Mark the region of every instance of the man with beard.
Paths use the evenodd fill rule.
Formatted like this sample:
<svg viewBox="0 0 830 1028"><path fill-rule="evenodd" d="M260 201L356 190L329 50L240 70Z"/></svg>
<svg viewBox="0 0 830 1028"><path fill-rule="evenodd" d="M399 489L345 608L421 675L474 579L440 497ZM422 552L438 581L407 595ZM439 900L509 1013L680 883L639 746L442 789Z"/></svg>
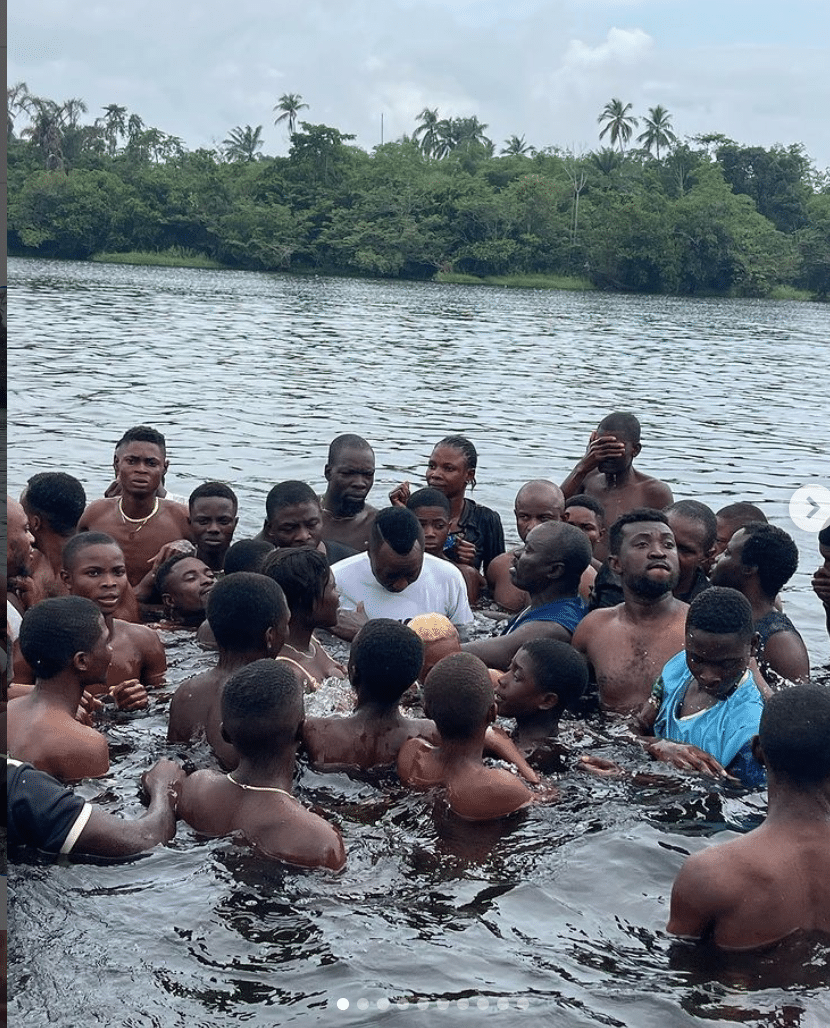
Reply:
<svg viewBox="0 0 830 1028"><path fill-rule="evenodd" d="M530 604L508 623L500 637L477 640L464 645L463 649L477 656L491 668L507 671L514 656L523 645L532 638L549 637L569 643L586 611L578 592L580 579L591 560L591 547L586 535L579 529L562 521L549 521L539 525L527 534L523 548L516 553L511 571L512 584L528 593Z"/></svg>
<svg viewBox="0 0 830 1028"><path fill-rule="evenodd" d="M328 459L324 473L328 485L326 491L320 498L323 519L322 538L338 542L357 551L368 551L371 528L378 510L364 502L374 482L375 468L375 455L369 443L357 435L347 434L336 437L330 445Z"/></svg>
<svg viewBox="0 0 830 1028"><path fill-rule="evenodd" d="M624 600L617 606L592 611L579 623L571 642L588 660L597 684L600 704L605 710L629 712L639 709L648 698L652 686L666 662L684 648L687 605L671 594L679 579L679 564L674 536L664 512L648 508L638 508L618 518L609 532L609 566L621 576Z"/></svg>
<svg viewBox="0 0 830 1028"><path fill-rule="evenodd" d="M33 547L34 537L30 531L27 517L22 505L7 495L7 623L10 641L16 637L24 611L34 602L32 581Z"/></svg>

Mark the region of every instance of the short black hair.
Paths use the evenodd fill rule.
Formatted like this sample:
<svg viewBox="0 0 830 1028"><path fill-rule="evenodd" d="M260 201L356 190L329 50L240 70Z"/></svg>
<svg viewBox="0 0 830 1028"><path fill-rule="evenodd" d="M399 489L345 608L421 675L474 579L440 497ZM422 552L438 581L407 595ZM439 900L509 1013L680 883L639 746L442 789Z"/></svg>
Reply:
<svg viewBox="0 0 830 1028"><path fill-rule="evenodd" d="M302 702L303 690L294 667L286 661L265 658L250 663L231 676L223 687L221 695L221 713L223 726L235 749L243 756L255 756L291 742L302 718Z"/></svg>
<svg viewBox="0 0 830 1028"><path fill-rule="evenodd" d="M350 670L354 668L358 684L373 701L391 706L397 704L403 694L417 679L423 663L424 645L419 636L411 629L400 622L384 618L369 620L360 630L352 643L349 662Z"/></svg>
<svg viewBox="0 0 830 1028"><path fill-rule="evenodd" d="M367 440L355 434L342 434L333 439L329 446L328 457L328 463L333 464L340 457L341 453L349 449L370 451L374 456L374 450Z"/></svg>
<svg viewBox="0 0 830 1028"><path fill-rule="evenodd" d="M324 594L331 573L327 558L322 554L311 547L287 547L274 550L266 555L262 564L261 572L276 582L281 588L291 612L310 613L314 605Z"/></svg>
<svg viewBox="0 0 830 1028"><path fill-rule="evenodd" d="M478 456L476 448L468 438L462 435L455 434L446 436L439 441L434 448L435 449L439 446L447 446L460 451L463 455L468 469L475 471L477 467Z"/></svg>
<svg viewBox="0 0 830 1028"><path fill-rule="evenodd" d="M271 578L252 572L240 571L218 580L210 591L207 603L206 616L218 644L222 649L238 652L255 649L263 645L266 631L288 615L288 607L282 590Z"/></svg>
<svg viewBox="0 0 830 1028"><path fill-rule="evenodd" d="M741 501L723 507L716 512L716 517L732 522L738 522L745 524L753 521L768 522L768 520L761 508L749 502Z"/></svg>
<svg viewBox="0 0 830 1028"><path fill-rule="evenodd" d="M549 638L537 638L526 641L521 647L530 657L533 668L534 677L540 693L555 692L559 700L553 712L557 716L579 700L588 686L589 674L587 662L584 656L571 645L560 640Z"/></svg>
<svg viewBox="0 0 830 1028"><path fill-rule="evenodd" d="M61 472L40 472L31 477L28 481L25 494L25 502L30 511L40 516L57 535L68 536L75 530L86 505L86 494L81 482L71 475Z"/></svg>
<svg viewBox="0 0 830 1028"><path fill-rule="evenodd" d="M704 503L693 499L676 501L664 510L667 515L675 513L689 520L698 522L703 525L705 534L703 542L705 551L711 550L715 545L717 538L717 519L714 511Z"/></svg>
<svg viewBox="0 0 830 1028"><path fill-rule="evenodd" d="M451 509L449 500L445 494L434 488L428 487L414 491L405 505L408 509L415 511L423 507L438 507L445 511L449 517Z"/></svg>
<svg viewBox="0 0 830 1028"><path fill-rule="evenodd" d="M665 512L654 508L636 508L622 515L614 522L609 531L609 552L615 555L619 554L622 542L624 528L630 524L657 522L668 526L668 519Z"/></svg>
<svg viewBox="0 0 830 1028"><path fill-rule="evenodd" d="M764 755L770 770L798 788L804 789L814 787L830 778L830 690L813 684L803 684L784 689L772 695L766 702L760 721L759 736Z"/></svg>
<svg viewBox="0 0 830 1028"><path fill-rule="evenodd" d="M541 544L546 550L548 546L555 546L558 551L558 560L563 567L562 587L577 590L582 575L591 564L592 554L591 545L585 533L574 525L560 521L549 521L537 526L532 530L538 540L539 536L550 541Z"/></svg>
<svg viewBox="0 0 830 1028"><path fill-rule="evenodd" d="M599 424L598 433L607 432L632 443L637 444L641 441L641 425L638 419L632 412L612 412L603 418Z"/></svg>
<svg viewBox="0 0 830 1028"><path fill-rule="evenodd" d="M19 632L19 641L22 654L38 678L51 679L71 665L74 655L79 652L90 652L101 637L101 613L97 605L87 598L74 596L44 599L27 610L23 617Z"/></svg>
<svg viewBox="0 0 830 1028"><path fill-rule="evenodd" d="M189 553L179 552L172 555L163 562L156 571L155 580L156 587L159 594L164 594L168 578L176 566L181 560L194 556L194 553Z"/></svg>
<svg viewBox="0 0 830 1028"><path fill-rule="evenodd" d="M115 445L116 451L124 445L133 442L148 442L154 444L160 448L162 453L166 455L166 444L165 437L157 430L149 426L143 425L139 425L128 429Z"/></svg>
<svg viewBox="0 0 830 1028"><path fill-rule="evenodd" d="M286 507L307 503L313 503L319 507L319 499L313 488L306 483L298 480L289 480L279 483L272 487L266 498L266 518L270 521L278 511Z"/></svg>
<svg viewBox="0 0 830 1028"><path fill-rule="evenodd" d="M477 657L465 652L448 655L438 662L428 674L423 687L424 707L428 717L433 719L441 736L447 739L468 739L480 730L486 720L487 713L495 701L492 681L486 665Z"/></svg>
<svg viewBox="0 0 830 1028"><path fill-rule="evenodd" d="M686 630L695 629L716 634L735 634L746 640L750 640L754 633L754 628L752 607L748 599L739 591L728 587L711 586L698 594L692 601L686 616Z"/></svg>
<svg viewBox="0 0 830 1028"><path fill-rule="evenodd" d="M744 567L757 567L760 587L767 597L774 598L797 570L798 562L798 549L792 537L776 526L767 523L751 522L743 526L743 530L747 537L744 543L741 554L741 562Z"/></svg>
<svg viewBox="0 0 830 1028"><path fill-rule="evenodd" d="M385 541L395 553L404 556L410 553L415 544L423 541L423 530L414 513L406 507L389 506L378 511L371 528L370 545L379 548Z"/></svg>
<svg viewBox="0 0 830 1028"><path fill-rule="evenodd" d="M68 571L73 567L79 553L92 546L103 545L114 545L121 551L121 545L111 536L102 532L83 531L72 536L62 548L62 567Z"/></svg>
<svg viewBox="0 0 830 1028"><path fill-rule="evenodd" d="M223 563L224 576L244 571L259 572L266 557L274 549L274 545L268 540L255 538L238 540L229 547Z"/></svg>
<svg viewBox="0 0 830 1028"><path fill-rule="evenodd" d="M225 483L217 481L210 481L197 486L191 493L188 500L188 507L191 511L196 500L206 497L217 497L231 500L235 514L238 509L238 498L232 489Z"/></svg>
<svg viewBox="0 0 830 1028"><path fill-rule="evenodd" d="M818 544L822 546L830 546L830 522L818 532Z"/></svg>
<svg viewBox="0 0 830 1028"><path fill-rule="evenodd" d="M596 515L599 522L604 526L605 522L605 508L598 500L591 496L586 494L579 494L569 498L565 502L564 509L566 510L572 507L582 507L591 511Z"/></svg>

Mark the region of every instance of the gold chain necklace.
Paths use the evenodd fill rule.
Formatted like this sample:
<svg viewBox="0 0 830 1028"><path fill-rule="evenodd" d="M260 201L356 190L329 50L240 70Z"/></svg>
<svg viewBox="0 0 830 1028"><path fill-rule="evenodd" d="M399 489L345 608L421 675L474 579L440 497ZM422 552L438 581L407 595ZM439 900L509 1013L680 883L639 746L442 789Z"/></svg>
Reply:
<svg viewBox="0 0 830 1028"><path fill-rule="evenodd" d="M126 515L123 510L123 497L119 497L117 507L124 524L139 525L129 534L129 538L133 538L137 535L150 519L152 519L158 511L159 507L159 499L156 495L154 507L150 514L143 518L133 519Z"/></svg>
<svg viewBox="0 0 830 1028"><path fill-rule="evenodd" d="M259 787L242 783L233 779L231 773L227 773L226 776L228 780L239 787L244 790L280 793L290 798L294 799L293 795L289 792L283 789L276 787Z"/></svg>
<svg viewBox="0 0 830 1028"><path fill-rule="evenodd" d="M283 648L289 648L300 655L308 659L313 659L317 653L317 648L313 640L310 640L310 644L309 651L304 651L290 644L285 643Z"/></svg>

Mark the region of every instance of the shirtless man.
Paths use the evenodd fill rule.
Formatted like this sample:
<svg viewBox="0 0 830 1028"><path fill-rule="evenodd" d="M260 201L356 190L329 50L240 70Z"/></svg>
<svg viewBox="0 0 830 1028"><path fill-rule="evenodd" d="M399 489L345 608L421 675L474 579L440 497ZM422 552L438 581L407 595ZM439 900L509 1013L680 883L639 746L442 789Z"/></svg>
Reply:
<svg viewBox="0 0 830 1028"><path fill-rule="evenodd" d="M722 949L743 950L769 946L799 930L830 933L830 763L830 693L827 689L803 684L774 694L766 703L753 744L754 757L766 767L768 786L768 811L765 821L756 829L726 843L711 845L687 858L672 889L668 932L691 940L710 941Z"/></svg>
<svg viewBox="0 0 830 1028"><path fill-rule="evenodd" d="M224 483L211 481L198 486L191 494L188 501L189 514L188 519L193 540L196 546L195 556L202 561L215 573L222 571L226 554L232 543L234 532L238 524L238 500L232 489Z"/></svg>
<svg viewBox="0 0 830 1028"><path fill-rule="evenodd" d="M6 512L7 556L7 621L13 629L19 628L20 618L24 611L35 602L34 585L31 577L34 556L33 551L34 537L30 531L27 516L22 506L11 497L7 495Z"/></svg>
<svg viewBox="0 0 830 1028"><path fill-rule="evenodd" d="M121 710L141 709L149 705L147 691L163 684L166 671L166 659L164 647L157 633L146 626L117 619L114 614L122 602L123 594L128 586L123 555L114 539L102 533L87 532L71 537L64 550L61 577L69 593L92 600L103 615L112 652L112 659L106 676L106 687L100 686L91 695L109 694ZM18 684L34 682L34 674L25 659L18 660L15 655L15 679Z"/></svg>
<svg viewBox="0 0 830 1028"><path fill-rule="evenodd" d="M328 459L324 472L328 485L326 491L320 498L323 520L323 539L336 541L357 551L366 551L369 546L370 530L377 512L375 508L366 503L366 497L373 486L375 471L375 455L369 443L357 435L346 434L336 437L330 445Z"/></svg>
<svg viewBox="0 0 830 1028"><path fill-rule="evenodd" d="M256 538L269 541L276 548L311 547L324 555L330 565L357 552L355 548L331 539L323 539L323 515L318 497L310 486L301 481L290 480L276 484L270 491L266 499L266 516L263 528Z"/></svg>
<svg viewBox="0 0 830 1028"><path fill-rule="evenodd" d="M532 480L523 485L516 495L514 506L517 530L523 544L531 530L541 524L551 521L567 520L564 516L565 500L560 487L546 480ZM512 582L511 571L517 551L500 554L493 558L487 568L486 577L493 599L499 606L512 613L523 610L530 602L527 592L519 589ZM589 566L582 575L579 587L579 594L587 604L595 573L593 567Z"/></svg>
<svg viewBox="0 0 830 1028"><path fill-rule="evenodd" d="M597 499L604 507L607 524L612 524L623 514L635 508L663 509L671 503L673 498L669 485L633 469L633 461L641 450L639 421L632 413L616 412L605 417L591 435L586 453L562 485L563 495L568 498L582 492ZM595 549L595 557L604 561L608 554L607 547L601 539Z"/></svg>
<svg viewBox="0 0 830 1028"><path fill-rule="evenodd" d="M339 593L334 576L324 555L306 547L272 550L263 562L262 573L277 582L284 594L290 611L289 633L280 655L293 660L306 672L315 688L327 678L334 677L342 679L346 677L346 669L331 658L321 643L313 635L315 629L331 629L338 623Z"/></svg>
<svg viewBox="0 0 830 1028"><path fill-rule="evenodd" d="M155 570L169 554L165 549L166 545L184 539L193 544L187 509L178 503L157 496L156 491L168 466L164 436L148 426L138 426L127 431L117 445L118 463L118 479L122 492L120 496L92 501L79 521L79 530L101 531L112 536L121 547L125 557L128 579L140 600L153 593Z"/></svg>
<svg viewBox="0 0 830 1028"><path fill-rule="evenodd" d="M85 689L91 692L104 688L112 653L103 616L93 602L82 597L68 596L43 600L24 614L19 637L23 656L36 674L35 687L31 692L9 701L7 710L8 756L32 765L64 781L105 775L109 769L109 753L106 739L97 731L78 722L75 715Z"/></svg>
<svg viewBox="0 0 830 1028"><path fill-rule="evenodd" d="M767 517L757 505L743 501L727 505L716 512L716 522L717 528L715 548L712 557L712 563L726 548L729 541L735 533L739 529L752 522L768 523Z"/></svg>
<svg viewBox="0 0 830 1028"><path fill-rule="evenodd" d="M231 835L240 836L261 855L303 867L322 867L337 871L345 865L345 851L339 830L298 803L291 791L303 714L303 689L295 669L285 663L262 658L237 671L221 688L221 732L224 743L240 756L233 773L225 774L209 770L195 771L183 784L178 814L200 834L212 837Z"/></svg>
<svg viewBox="0 0 830 1028"><path fill-rule="evenodd" d="M424 737L437 742L437 732L432 720L407 718L401 713L398 705L405 691L415 682L422 665L424 645L414 631L399 622L381 618L370 621L359 632L352 645L349 658L349 678L357 696L355 711L347 717L307 717L303 727L303 742L312 763L321 769L350 766L366 769L394 763L403 744L409 738Z"/></svg>
<svg viewBox="0 0 830 1028"><path fill-rule="evenodd" d="M798 552L795 542L786 532L770 524L751 522L734 534L713 567L711 578L713 584L732 587L743 593L752 605L755 629L761 637L756 658L765 678L770 670L788 681L805 682L809 679L809 657L802 638L789 618L775 608L775 597L797 570Z"/></svg>
<svg viewBox="0 0 830 1028"><path fill-rule="evenodd" d="M624 599L623 604L591 611L574 631L572 645L587 657L598 687L600 705L607 710L625 713L639 710L648 698L653 684L668 660L684 648L687 605L671 594L680 574L675 541L665 513L645 507L625 514L614 523L609 534L609 566L621 576Z"/></svg>
<svg viewBox="0 0 830 1028"><path fill-rule="evenodd" d="M60 576L61 560L64 545L77 531L78 522L86 506L86 495L82 484L73 476L60 472L41 472L31 477L21 495L20 502L26 514L34 540L35 558L33 565L33 575L38 595L42 597L66 595L66 587Z"/></svg>
<svg viewBox="0 0 830 1028"><path fill-rule="evenodd" d="M707 505L695 500L681 500L673 503L666 510L669 525L675 537L679 566L679 580L673 591L675 597L689 603L711 584L704 571L711 565L715 550L717 531L716 515Z"/></svg>
<svg viewBox="0 0 830 1028"><path fill-rule="evenodd" d="M205 614L208 597L216 581L214 573L205 563L194 556L182 553L175 553L162 563L155 576L157 587L163 602L166 616L173 625L188 628L197 628L205 619Z"/></svg>
<svg viewBox="0 0 830 1028"><path fill-rule="evenodd" d="M440 745L434 745L421 738L413 738L404 743L398 756L397 766L400 779L405 785L421 790L444 786L449 807L458 815L469 820L489 820L505 816L530 805L534 801L535 795L522 780L506 770L486 767L482 761L486 732L496 719L496 705L491 678L486 666L471 653L450 654L432 669L424 686L425 712L435 723L440 735Z"/></svg>
<svg viewBox="0 0 830 1028"><path fill-rule="evenodd" d="M527 591L530 601L528 607L508 623L501 636L465 643L462 649L479 657L491 668L507 671L514 654L531 638L550 637L569 642L585 612L585 607L577 592L580 580L591 559L591 548L586 536L577 528L560 521L544 522L529 532L522 550L515 556L511 571L514 586Z"/></svg>
<svg viewBox="0 0 830 1028"><path fill-rule="evenodd" d="M219 649L218 661L215 667L183 682L176 691L171 702L167 738L171 743L188 743L205 736L221 765L229 769L237 767L238 755L232 745L221 734L220 698L223 685L236 671L264 657L274 658L281 650L287 637L289 614L284 595L276 582L262 575L249 572L237 572L218 581L209 596L207 616Z"/></svg>

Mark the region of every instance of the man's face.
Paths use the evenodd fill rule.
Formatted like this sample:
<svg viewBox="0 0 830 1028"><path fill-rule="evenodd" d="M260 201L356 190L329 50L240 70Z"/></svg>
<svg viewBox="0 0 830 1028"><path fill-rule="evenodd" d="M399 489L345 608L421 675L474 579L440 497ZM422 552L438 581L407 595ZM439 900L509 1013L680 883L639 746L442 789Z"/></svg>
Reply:
<svg viewBox="0 0 830 1028"><path fill-rule="evenodd" d="M717 528L717 532L714 557L720 556L725 550L727 545L738 527L733 520L729 520L720 516L716 516Z"/></svg>
<svg viewBox="0 0 830 1028"><path fill-rule="evenodd" d="M743 592L747 578L746 570L742 560L743 548L748 537L744 529L739 529L730 538L723 552L716 560L711 573L710 579L714 585L731 587Z"/></svg>
<svg viewBox="0 0 830 1028"><path fill-rule="evenodd" d="M424 547L426 552L434 556L441 557L449 532L449 518L447 512L441 507L422 506L413 511L419 522L424 532Z"/></svg>
<svg viewBox="0 0 830 1028"><path fill-rule="evenodd" d="M114 544L100 544L86 547L77 553L71 568L62 570L61 575L71 593L92 600L104 614L108 615L113 613L121 601L127 589L128 582L124 557L120 547Z"/></svg>
<svg viewBox="0 0 830 1028"><path fill-rule="evenodd" d="M549 539L545 544L541 544L538 527L529 532L522 548L516 551L509 573L513 584L519 589L531 592L537 592L543 589L550 583L553 570L560 561L555 545Z"/></svg>
<svg viewBox="0 0 830 1028"><path fill-rule="evenodd" d="M507 672L499 678L495 693L499 716L515 718L525 717L538 712L544 696L538 690L530 658L522 647L513 657Z"/></svg>
<svg viewBox="0 0 830 1028"><path fill-rule="evenodd" d="M153 443L133 441L122 445L117 452L118 462L118 479L123 492L141 496L153 495L160 486L168 465L163 452L159 446Z"/></svg>
<svg viewBox="0 0 830 1028"><path fill-rule="evenodd" d="M230 547L238 519L234 507L233 501L225 497L215 496L205 496L195 498L190 509L189 520L197 549L203 553L216 554L224 553Z"/></svg>
<svg viewBox="0 0 830 1028"><path fill-rule="evenodd" d="M532 529L545 522L562 520L564 499L554 491L532 487L521 489L517 495L514 506L517 530L521 539L525 541L529 533Z"/></svg>
<svg viewBox="0 0 830 1028"><path fill-rule="evenodd" d="M266 522L265 535L278 548L309 547L318 547L321 538L322 526L322 518L319 504L312 501L290 505L277 510L272 518Z"/></svg>
<svg viewBox="0 0 830 1028"><path fill-rule="evenodd" d="M398 554L385 541L379 546L370 546L369 553L370 567L375 578L382 587L391 593L400 593L417 580L422 570L424 552L421 543L416 541L409 553L405 555Z"/></svg>
<svg viewBox="0 0 830 1028"><path fill-rule="evenodd" d="M165 594L166 602L181 614L197 613L205 609L209 593L215 582L214 572L196 557L186 557L175 564L165 583Z"/></svg>
<svg viewBox="0 0 830 1028"><path fill-rule="evenodd" d="M563 519L581 530L588 538L593 550L604 534L604 529L600 524L597 514L588 508L575 505L564 510Z"/></svg>
<svg viewBox="0 0 830 1028"><path fill-rule="evenodd" d="M689 670L702 690L717 700L722 700L731 694L745 672L752 652L752 641L742 637L737 633L717 633L691 628L686 631L685 647L686 659Z"/></svg>
<svg viewBox="0 0 830 1028"><path fill-rule="evenodd" d="M605 474L618 475L624 473L631 467L634 459L640 451L641 445L623 437L616 433L604 429L600 426L598 430L598 436L612 437L624 446L624 453L619 457L605 459L598 464L598 471Z"/></svg>
<svg viewBox="0 0 830 1028"><path fill-rule="evenodd" d="M322 596L315 603L313 611L314 624L318 627L333 627L337 622L338 618L340 593L337 587L334 575L331 572Z"/></svg>
<svg viewBox="0 0 830 1028"><path fill-rule="evenodd" d="M9 578L24 577L31 574L32 550L34 539L29 529L28 521L23 506L11 497L7 497L7 573Z"/></svg>
<svg viewBox="0 0 830 1028"><path fill-rule="evenodd" d="M702 522L670 511L668 515L669 525L674 535L676 544L681 582L692 583L697 569L703 567L708 560L709 554L705 545L706 528Z"/></svg>
<svg viewBox="0 0 830 1028"><path fill-rule="evenodd" d="M674 536L670 527L659 522L636 522L624 525L619 555L609 556L609 566L621 575L624 584L637 596L655 599L672 591L676 586L679 579L679 564Z"/></svg>
<svg viewBox="0 0 830 1028"><path fill-rule="evenodd" d="M353 513L359 512L363 507L367 496L373 485L375 472L375 458L371 449L347 448L341 451L333 464L327 464L324 472L330 495L346 508L350 508Z"/></svg>

